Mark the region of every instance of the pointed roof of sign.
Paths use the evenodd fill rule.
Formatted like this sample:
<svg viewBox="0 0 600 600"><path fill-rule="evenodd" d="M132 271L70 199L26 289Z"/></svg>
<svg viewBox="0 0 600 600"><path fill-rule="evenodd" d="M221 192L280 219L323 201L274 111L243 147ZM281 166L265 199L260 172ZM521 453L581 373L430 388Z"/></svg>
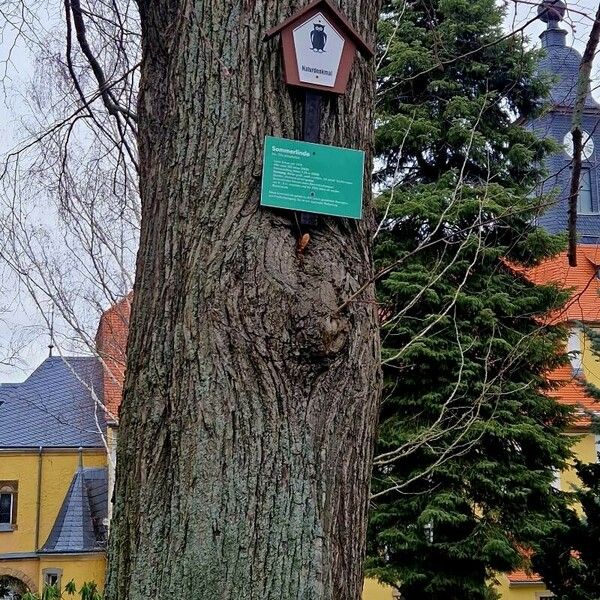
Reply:
<svg viewBox="0 0 600 600"><path fill-rule="evenodd" d="M330 0L314 0L297 11L279 25L267 31L265 35L265 39L269 39L273 37L289 26L292 25L306 14L315 9L321 8L328 9L335 17L338 24L356 45L360 52L368 58L374 56L374 51L371 45L367 43L361 35L357 32L348 19L336 5Z"/></svg>

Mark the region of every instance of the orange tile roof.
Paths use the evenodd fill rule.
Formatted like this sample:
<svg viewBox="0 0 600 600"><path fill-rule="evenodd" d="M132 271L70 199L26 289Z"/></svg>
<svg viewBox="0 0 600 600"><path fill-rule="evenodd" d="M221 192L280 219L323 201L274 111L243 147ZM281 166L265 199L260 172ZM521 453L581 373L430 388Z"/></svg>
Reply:
<svg viewBox="0 0 600 600"><path fill-rule="evenodd" d="M540 576L534 573L528 573L524 570L516 570L508 574L508 579L511 584L544 584Z"/></svg>
<svg viewBox="0 0 600 600"><path fill-rule="evenodd" d="M527 270L516 269L524 273L526 277L536 284L554 283L573 293L563 309L552 314L549 321L556 323L566 323L578 321L590 323L600 323L600 280L597 275L600 264L600 247L596 245L577 245L577 267L569 267L567 253L563 252L539 265ZM572 372L570 365L566 365L549 374L549 379L556 382L560 387L548 393L562 404L577 408L573 426L583 428L590 426L590 412L598 412L600 405L586 391L583 375L575 376Z"/></svg>
<svg viewBox="0 0 600 600"><path fill-rule="evenodd" d="M557 323L579 321L591 323L600 323L600 280L597 275L600 264L600 247L593 245L579 245L577 249L577 267L569 267L566 251L538 266L525 271L526 276L535 284L556 283L562 288L572 290L572 296L563 309L552 315L552 321ZM583 377L574 375L570 365L565 365L549 373L549 380L557 384L556 388L548 393L560 403L577 408L573 425L578 428L587 428L590 424L590 412L598 412L600 406L586 391ZM538 574L519 569L507 575L511 585L528 584L544 584L541 578Z"/></svg>
<svg viewBox="0 0 600 600"><path fill-rule="evenodd" d="M572 290L572 296L563 309L552 315L553 322L584 321L594 323L600 322L600 280L597 275L600 264L600 248L595 245L579 245L577 251L578 266L573 268L569 266L566 252L561 253L555 257L537 266L526 271L526 276L535 284L554 283L565 289Z"/></svg>
<svg viewBox="0 0 600 600"><path fill-rule="evenodd" d="M528 568L526 569L517 569L507 575L508 579L511 584L532 584L543 583L540 576L536 573L531 572ZM533 555L533 551L529 548L522 547L519 549L527 567L531 566L531 559Z"/></svg>
<svg viewBox="0 0 600 600"><path fill-rule="evenodd" d="M578 428L585 428L591 425L590 413L597 412L600 410L600 404L587 393L583 377L574 375L570 365L565 365L550 373L548 377L550 381L555 382L559 387L549 392L548 395L555 398L560 404L573 407L577 410L572 425Z"/></svg>
<svg viewBox="0 0 600 600"><path fill-rule="evenodd" d="M526 584L544 584L543 580L540 575L534 572L527 571L523 569L517 569L508 574L507 577L511 585ZM580 552L575 550L571 550L570 553L572 557L577 559L580 558Z"/></svg>

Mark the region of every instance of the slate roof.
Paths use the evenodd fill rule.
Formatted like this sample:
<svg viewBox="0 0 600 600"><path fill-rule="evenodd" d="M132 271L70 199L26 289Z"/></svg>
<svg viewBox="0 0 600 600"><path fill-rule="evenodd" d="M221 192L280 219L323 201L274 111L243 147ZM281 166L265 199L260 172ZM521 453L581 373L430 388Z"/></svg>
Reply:
<svg viewBox="0 0 600 600"><path fill-rule="evenodd" d="M567 32L559 27L557 21L550 21L547 29L541 34L542 46L545 51L545 56L541 59L539 67L541 71L552 74L555 79L551 89L550 98L553 105L560 107L573 107L575 102L578 75L581 56L574 48L566 46L566 36ZM600 105L593 99L589 91L585 103L585 109L600 109Z"/></svg>
<svg viewBox="0 0 600 600"><path fill-rule="evenodd" d="M42 554L55 553L75 553L101 551L106 548L107 529L104 523L108 516L108 477L106 468L79 468L74 477L47 541L38 552Z"/></svg>
<svg viewBox="0 0 600 600"><path fill-rule="evenodd" d="M49 357L21 384L0 384L0 448L37 448L41 446L48 448L104 448L96 417L102 431L105 427L103 410L97 408L94 396L102 400L102 368L99 361L92 357L63 358L59 357Z"/></svg>

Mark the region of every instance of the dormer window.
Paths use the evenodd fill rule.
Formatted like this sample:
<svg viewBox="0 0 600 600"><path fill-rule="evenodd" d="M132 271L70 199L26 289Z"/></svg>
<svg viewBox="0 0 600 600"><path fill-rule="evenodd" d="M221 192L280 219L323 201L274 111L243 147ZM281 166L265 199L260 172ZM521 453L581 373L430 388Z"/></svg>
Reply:
<svg viewBox="0 0 600 600"><path fill-rule="evenodd" d="M12 531L15 529L17 510L17 481L0 481L0 532L7 531Z"/></svg>
<svg viewBox="0 0 600 600"><path fill-rule="evenodd" d="M578 202L578 214L599 214L598 205L594 206L593 198L592 194L591 175L589 168L582 168L581 173L581 181Z"/></svg>
<svg viewBox="0 0 600 600"><path fill-rule="evenodd" d="M583 375L582 364L582 358L580 332L575 327L570 333L568 338L567 349L571 365L572 375L575 377L580 377Z"/></svg>

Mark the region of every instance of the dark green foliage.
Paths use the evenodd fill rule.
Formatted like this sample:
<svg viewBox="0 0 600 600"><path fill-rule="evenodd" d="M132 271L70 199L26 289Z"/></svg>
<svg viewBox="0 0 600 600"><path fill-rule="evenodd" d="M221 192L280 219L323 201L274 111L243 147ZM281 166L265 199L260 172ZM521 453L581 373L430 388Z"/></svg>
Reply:
<svg viewBox="0 0 600 600"><path fill-rule="evenodd" d="M5 576L1 576L3 577L0 577L0 598L3 598L10 591L10 587L9 586L10 582L8 580Z"/></svg>
<svg viewBox="0 0 600 600"><path fill-rule="evenodd" d="M544 578L549 589L553 591L557 600L598 600L600 596L600 464L583 464L577 461L576 469L582 484L580 488L574 492L574 499L579 503L582 512L579 514L571 508L563 508L562 523L553 529L541 545L541 549L534 557L534 567Z"/></svg>
<svg viewBox="0 0 600 600"><path fill-rule="evenodd" d="M592 383L584 380L583 384L587 395L597 401L600 401L600 388Z"/></svg>
<svg viewBox="0 0 600 600"><path fill-rule="evenodd" d="M45 586L41 595L30 593L26 593L21 600L65 600L74 597L77 593L77 588L75 583L72 579L65 586L63 593L57 585ZM80 600L102 600L102 596L98 590L98 585L94 582L84 582L78 593Z"/></svg>
<svg viewBox="0 0 600 600"><path fill-rule="evenodd" d="M593 328L582 322L579 322L578 325L585 335L590 344L590 349L596 356L600 356L600 333ZM600 388L594 384L584 379L581 380L587 394L596 401L600 401ZM589 415L594 419L594 415Z"/></svg>
<svg viewBox="0 0 600 600"><path fill-rule="evenodd" d="M495 596L488 584L493 574L523 565L523 548L532 548L554 525L564 498L552 489L553 473L569 457L568 440L561 435L569 419L569 412L547 396L546 372L564 362L565 329L543 324L543 315L565 303L566 294L552 286L534 286L521 275L521 267L539 262L561 250L563 242L530 224L541 204L531 193L542 174L537 166L553 145L515 123L515 116L531 119L539 112L547 82L535 75L537 55L524 49L522 39L501 40L501 12L493 0L423 0L408 3L387 2L380 32L380 53L386 52L379 75L379 117L376 141L381 164L375 180L385 190L379 198L379 213L387 217L377 239L376 258L385 275L379 280L379 295L387 320L383 328L385 387L373 487L374 497L369 539L369 573L400 589L404 599L476 600Z"/></svg>

